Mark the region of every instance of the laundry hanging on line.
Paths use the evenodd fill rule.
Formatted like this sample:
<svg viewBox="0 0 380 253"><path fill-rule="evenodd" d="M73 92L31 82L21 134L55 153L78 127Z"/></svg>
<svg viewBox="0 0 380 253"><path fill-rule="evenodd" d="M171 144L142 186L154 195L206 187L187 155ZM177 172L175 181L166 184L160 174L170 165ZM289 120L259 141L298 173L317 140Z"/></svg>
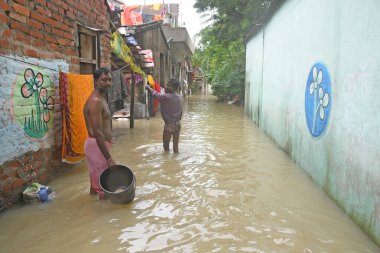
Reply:
<svg viewBox="0 0 380 253"><path fill-rule="evenodd" d="M60 72L60 76L59 80L60 84L60 99L62 118L62 148L61 153L63 162L72 163L78 163L84 159L84 143L88 135L83 112L84 105L94 89L93 75L84 75Z"/></svg>

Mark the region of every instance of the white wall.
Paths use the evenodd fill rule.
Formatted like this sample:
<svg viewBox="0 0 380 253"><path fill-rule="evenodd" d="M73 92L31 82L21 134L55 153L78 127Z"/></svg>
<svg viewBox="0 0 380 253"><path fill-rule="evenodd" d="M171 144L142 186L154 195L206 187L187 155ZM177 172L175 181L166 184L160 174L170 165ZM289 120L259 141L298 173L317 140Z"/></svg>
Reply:
<svg viewBox="0 0 380 253"><path fill-rule="evenodd" d="M380 244L380 163L380 115L380 0L357 1L353 0L338 0L334 1L324 0L287 0L259 33L255 34L247 43L246 87L246 113L292 157L302 169L306 171L318 185L326 191L344 211ZM326 111L330 110L322 122L327 125L321 135L313 136L307 122L306 114L310 112L305 107L309 86L308 77L315 63L323 64L330 76L329 86L331 90Z"/></svg>

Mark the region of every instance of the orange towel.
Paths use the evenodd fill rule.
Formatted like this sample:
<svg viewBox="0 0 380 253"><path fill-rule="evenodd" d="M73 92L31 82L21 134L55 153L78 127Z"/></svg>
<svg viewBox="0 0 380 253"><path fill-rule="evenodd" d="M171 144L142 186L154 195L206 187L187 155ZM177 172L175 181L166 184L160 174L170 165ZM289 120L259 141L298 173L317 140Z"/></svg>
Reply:
<svg viewBox="0 0 380 253"><path fill-rule="evenodd" d="M70 163L76 163L82 161L84 158L84 144L88 134L86 128L83 112L84 105L94 88L93 77L92 75L82 75L60 72L60 97L63 123L62 132L62 161Z"/></svg>

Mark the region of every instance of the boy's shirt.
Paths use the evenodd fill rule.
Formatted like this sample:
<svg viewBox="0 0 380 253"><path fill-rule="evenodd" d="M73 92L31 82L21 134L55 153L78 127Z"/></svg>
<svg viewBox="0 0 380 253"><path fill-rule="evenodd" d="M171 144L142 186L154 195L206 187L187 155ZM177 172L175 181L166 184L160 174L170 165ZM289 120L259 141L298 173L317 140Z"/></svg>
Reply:
<svg viewBox="0 0 380 253"><path fill-rule="evenodd" d="M160 102L160 108L162 117L165 122L169 123L173 123L181 120L182 116L182 104L181 97L176 93L160 93L156 91L152 92L153 97L159 100Z"/></svg>

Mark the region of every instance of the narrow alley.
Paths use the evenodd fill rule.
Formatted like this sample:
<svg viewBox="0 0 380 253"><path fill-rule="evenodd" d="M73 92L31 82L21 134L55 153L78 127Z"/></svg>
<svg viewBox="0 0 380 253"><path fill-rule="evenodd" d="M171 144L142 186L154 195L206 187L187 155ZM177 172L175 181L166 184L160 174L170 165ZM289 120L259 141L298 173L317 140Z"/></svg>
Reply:
<svg viewBox="0 0 380 253"><path fill-rule="evenodd" d="M127 205L116 205L107 200L101 201L89 195L89 181L85 161L50 183L57 195L51 202L16 206L0 215L0 251L5 253L28 252L50 253L67 252L95 253L100 252L263 252L345 253L380 252L379 248L336 205L283 151L245 116L242 107L218 103L212 98L193 95L185 99L179 154L165 153L162 147L162 133L163 121L159 114L149 119L136 120L134 129L130 129L128 120L114 120L113 125L114 146L111 153L118 163L127 165L135 172L137 184L136 196L133 202Z"/></svg>

